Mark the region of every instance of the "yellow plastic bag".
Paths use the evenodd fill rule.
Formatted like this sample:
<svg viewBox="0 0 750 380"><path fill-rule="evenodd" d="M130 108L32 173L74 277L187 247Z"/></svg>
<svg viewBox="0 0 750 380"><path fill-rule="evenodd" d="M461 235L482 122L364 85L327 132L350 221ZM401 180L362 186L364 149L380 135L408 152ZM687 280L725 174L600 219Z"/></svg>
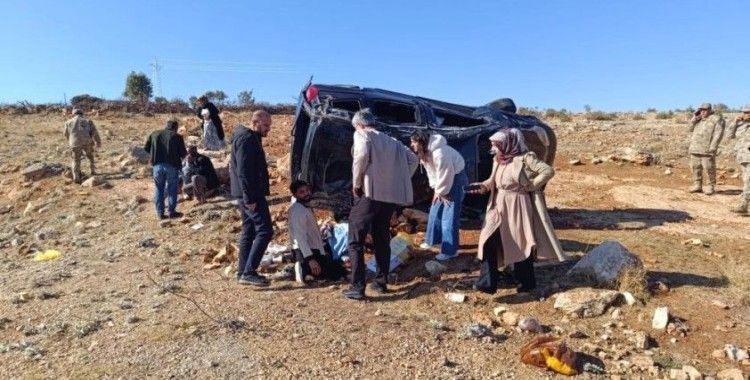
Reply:
<svg viewBox="0 0 750 380"><path fill-rule="evenodd" d="M555 337L549 336L539 336L521 347L521 359L523 363L549 369L557 373L569 376L576 375L577 371L575 365L577 358L575 351L571 350L566 344Z"/></svg>
<svg viewBox="0 0 750 380"><path fill-rule="evenodd" d="M60 251L54 250L47 250L45 251L36 253L33 259L35 261L39 262L43 262L50 261L58 259L62 255Z"/></svg>

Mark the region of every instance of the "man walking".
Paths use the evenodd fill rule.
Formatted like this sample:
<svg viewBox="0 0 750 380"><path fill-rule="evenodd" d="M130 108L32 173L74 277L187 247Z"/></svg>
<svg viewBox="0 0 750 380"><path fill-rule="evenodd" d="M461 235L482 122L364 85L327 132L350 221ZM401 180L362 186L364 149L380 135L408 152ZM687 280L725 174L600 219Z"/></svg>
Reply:
<svg viewBox="0 0 750 380"><path fill-rule="evenodd" d="M711 103L703 103L690 121L689 131L692 133L689 150L693 184L689 191L691 193L698 193L703 192L707 195L711 195L715 193L716 177L716 165L715 160L719 144L723 136L725 122L721 115L713 113ZM704 168L708 176L708 186L704 192L702 188L702 172Z"/></svg>
<svg viewBox="0 0 750 380"><path fill-rule="evenodd" d="M411 178L419 162L417 156L399 141L375 129L375 117L369 110L365 109L356 113L351 120L355 129L352 153L353 158L352 181L353 204L349 216L349 254L352 264L352 272L351 287L343 291L344 296L351 299L364 299L365 293L366 275L364 257L364 244L367 233L372 233L376 256L377 270L372 289L379 293L386 293L390 265L390 220L398 205L410 205L413 201Z"/></svg>
<svg viewBox="0 0 750 380"><path fill-rule="evenodd" d="M265 197L270 195L269 177L266 159L262 144L262 138L267 136L271 128L272 121L270 116L267 112L260 110L253 113L250 128L239 125L233 130L232 145L232 151L230 161L230 179L232 196L239 199L239 207L242 219L242 230L239 242L238 282L243 285L268 286L268 280L256 272L264 253L273 236L273 228L268 204Z"/></svg>
<svg viewBox="0 0 750 380"><path fill-rule="evenodd" d="M168 200L168 218L177 218L183 215L176 211L178 186L179 186L179 176L182 160L186 155L185 145L182 136L177 133L178 123L176 120L169 120L164 129L153 132L146 141L144 149L151 154L150 161L153 168L153 176L155 187L155 195L154 199L156 208L157 216L161 219L166 219L164 212L164 193L166 188Z"/></svg>
<svg viewBox="0 0 750 380"><path fill-rule="evenodd" d="M100 136L93 122L84 116L82 110L73 108L72 112L74 116L64 124L64 135L68 141L71 150L72 158L72 170L74 182L81 183L82 179L82 175L80 166L83 155L85 154L90 164L91 176L96 175L94 155L94 147L100 148L101 144Z"/></svg>
<svg viewBox="0 0 750 380"><path fill-rule="evenodd" d="M742 113L729 128L729 139L738 138L735 145L736 161L740 165L743 184L743 190L738 205L730 210L736 213L744 214L748 213L748 205L750 202L750 105L745 105L742 110Z"/></svg>

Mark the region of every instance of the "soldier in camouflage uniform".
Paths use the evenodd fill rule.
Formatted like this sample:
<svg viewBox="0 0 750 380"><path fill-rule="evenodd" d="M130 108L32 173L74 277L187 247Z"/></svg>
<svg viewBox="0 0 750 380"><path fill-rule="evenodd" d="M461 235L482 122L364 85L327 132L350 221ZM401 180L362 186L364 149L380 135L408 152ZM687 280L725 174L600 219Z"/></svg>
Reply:
<svg viewBox="0 0 750 380"><path fill-rule="evenodd" d="M73 109L73 118L69 120L65 123L64 134L68 140L72 155L72 165L73 179L76 183L80 183L82 179L82 175L80 166L84 153L90 162L91 175L95 175L94 146L101 147L101 141L97 130L93 122L84 116L80 109Z"/></svg>
<svg viewBox="0 0 750 380"><path fill-rule="evenodd" d="M750 104L742 108L742 113L729 128L729 139L738 138L735 146L736 158L737 162L740 166L743 183L743 192L740 196L740 200L738 205L730 210L734 212L744 214L748 212L748 205L750 201Z"/></svg>
<svg viewBox="0 0 750 380"><path fill-rule="evenodd" d="M690 189L690 193L698 193L703 192L702 187L702 171L704 167L708 177L708 186L704 193L708 195L714 194L716 182L716 168L715 159L719 145L723 136L725 123L721 115L713 113L712 108L710 103L703 103L691 120L689 130L692 134L689 148L690 162L693 180L693 185Z"/></svg>

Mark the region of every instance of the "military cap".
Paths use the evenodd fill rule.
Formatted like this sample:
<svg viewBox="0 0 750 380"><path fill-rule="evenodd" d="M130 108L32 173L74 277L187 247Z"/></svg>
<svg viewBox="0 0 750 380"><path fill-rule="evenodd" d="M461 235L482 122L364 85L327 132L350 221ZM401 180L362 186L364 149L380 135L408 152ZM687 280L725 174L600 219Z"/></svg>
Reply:
<svg viewBox="0 0 750 380"><path fill-rule="evenodd" d="M701 106L697 109L705 109L710 110L712 109L712 105L710 103L706 102L705 102L701 104Z"/></svg>
<svg viewBox="0 0 750 380"><path fill-rule="evenodd" d="M744 113L750 112L750 104L748 104L744 106L741 111Z"/></svg>
<svg viewBox="0 0 750 380"><path fill-rule="evenodd" d="M81 109L77 108L73 108L71 113L74 115L82 115L82 113L83 113Z"/></svg>

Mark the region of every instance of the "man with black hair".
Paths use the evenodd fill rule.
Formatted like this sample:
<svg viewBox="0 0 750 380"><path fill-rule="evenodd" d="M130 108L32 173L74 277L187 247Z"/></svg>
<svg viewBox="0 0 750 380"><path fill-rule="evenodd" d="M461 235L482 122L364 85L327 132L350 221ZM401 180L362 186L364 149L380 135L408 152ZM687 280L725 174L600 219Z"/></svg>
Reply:
<svg viewBox="0 0 750 380"><path fill-rule="evenodd" d="M159 130L152 133L146 141L144 148L151 155L150 162L153 168L153 176L155 187L155 203L157 215L161 219L182 217L182 214L176 211L177 199L177 195L179 184L179 177L182 160L187 154L184 142L183 137L177 133L178 123L175 119L167 121L165 129ZM167 191L168 201L168 217L164 213L164 196L165 186Z"/></svg>
<svg viewBox="0 0 750 380"><path fill-rule="evenodd" d="M296 261L295 266L295 278L297 282L306 283L306 277L310 275L317 279L326 279L334 281L338 280L344 276L345 271L340 262L333 260L324 243L313 210L309 204L312 198L311 186L306 181L296 180L290 186L290 190L295 200L288 209L289 235Z"/></svg>

